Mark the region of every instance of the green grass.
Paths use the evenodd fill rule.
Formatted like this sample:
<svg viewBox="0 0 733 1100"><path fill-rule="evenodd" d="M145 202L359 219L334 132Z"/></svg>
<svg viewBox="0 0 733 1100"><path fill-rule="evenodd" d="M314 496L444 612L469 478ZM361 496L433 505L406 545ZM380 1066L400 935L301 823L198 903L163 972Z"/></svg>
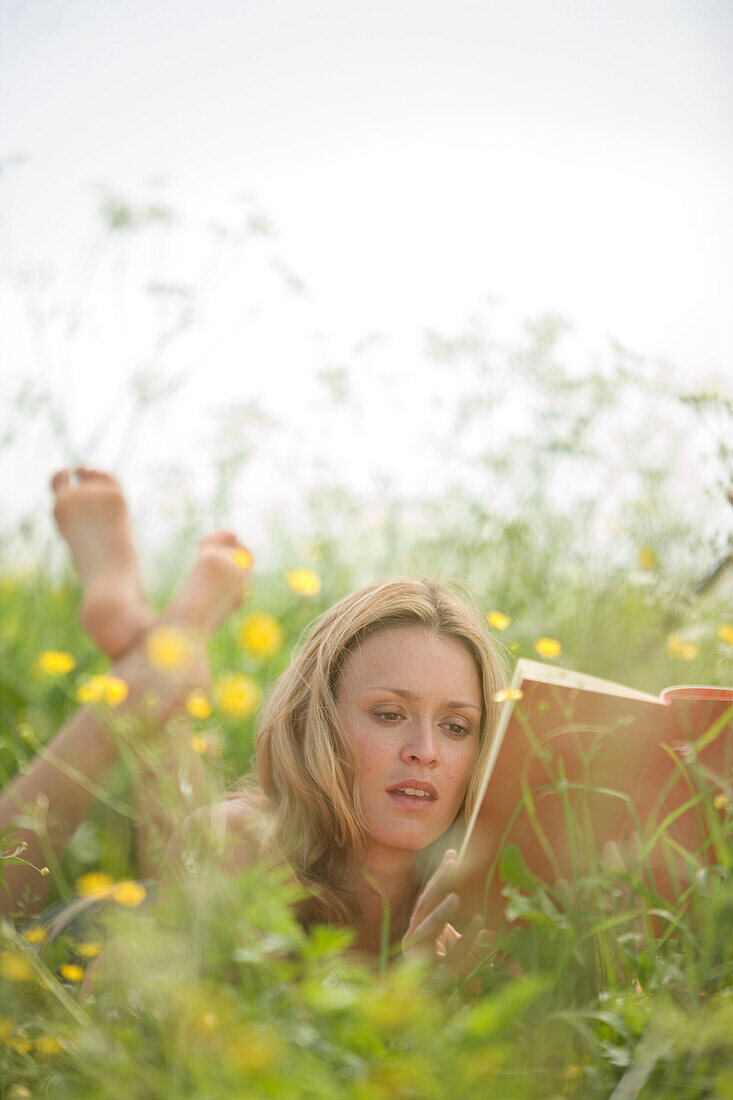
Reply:
<svg viewBox="0 0 733 1100"><path fill-rule="evenodd" d="M127 912L109 902L99 915L99 937L108 945L95 995L80 1001L77 983L62 976L61 965L89 966L74 933L33 949L5 922L3 956L30 968L28 980L12 980L13 961L0 979L0 1095L112 1097L250 1096L377 1097L563 1097L664 1098L733 1097L733 895L731 830L728 812L722 814L716 862L699 872L674 907L653 895L643 868L596 865L591 873L552 887L536 882L513 852L501 864L507 916L523 921L499 942L482 967L480 997L404 963L368 970L342 954L350 933L321 927L306 935L291 915L292 885L259 867L234 880L205 867L184 897L168 897L161 906ZM556 527L543 537L527 524L489 534L477 520L474 532L382 533L388 551L379 559L380 572L464 577L481 613L502 609L512 622L495 636L509 667L518 656L537 657L533 644L542 635L561 641L558 663L653 691L675 682L731 683L733 648L719 636L723 610L715 595L692 599L694 577L649 570L639 583L639 566L590 568L556 545ZM0 581L0 772L5 783L73 712L76 684L107 666L75 623L79 594L73 584L40 574ZM316 598L300 596L288 587L280 570L255 575L250 601L211 643L212 673L244 672L267 689L287 664L290 650L315 616L370 573L364 566L340 560L337 542L324 529L316 568L325 583ZM112 804L97 805L71 844L57 883L57 895L71 894L78 876L98 868L118 879L137 878L132 822ZM220 740L221 755L205 761L220 788L250 768L257 714L243 720L215 712L197 725ZM281 651L267 660L246 654L237 640L239 623L254 610L266 610L280 620L287 640ZM73 653L77 667L64 677L40 676L33 671L39 653L52 648ZM125 768L120 766L107 787L113 799L128 802ZM686 661L668 654L670 632L695 643ZM285 540L283 560L303 564Z"/></svg>
<svg viewBox="0 0 733 1100"><path fill-rule="evenodd" d="M307 935L292 917L293 885L259 866L234 880L206 863L184 891L130 912L108 901L50 943L31 945L5 921L0 946L0 1096L129 1098L264 1096L283 1097L495 1097L499 1100L733 1098L733 895L730 809L707 806L716 854L705 862L690 854L690 877L673 906L657 895L643 857L622 867L591 858L584 873L550 886L535 880L512 848L499 864L507 919L518 921L487 955L479 972L483 992L471 996L465 986L385 957L369 970L345 953L349 931L317 927ZM235 671L256 679L265 693L288 663L291 650L317 615L359 584L390 575L432 576L453 583L485 614L498 610L510 618L505 630L492 632L508 671L521 656L535 658L538 638L554 637L562 648L554 662L655 693L671 683L733 683L733 646L719 630L733 618L722 587L694 594L703 574L724 554L725 534L702 537L671 472L635 468L651 426L645 420L626 442L627 454L608 453L603 419L645 380L617 373L587 414L574 422L566 407L567 378L542 366L550 348L523 363L547 415L500 456L478 457L512 489L513 508L500 512L486 499L457 490L445 500L414 506L409 526L400 501L391 501L381 523L365 524L358 503L341 488L312 493L310 549L281 529L274 532L271 562L256 566L250 600L209 645L213 678ZM0 577L0 784L9 781L74 711L76 686L108 666L77 625L79 590L72 576L59 578L42 564L24 575ZM118 880L139 878L125 763L106 782L106 796L77 831L55 876L53 898L71 897L81 875L100 870ZM599 534L600 497L561 509L548 502L562 462L580 473L584 457L602 465L609 481L633 471L636 483L611 534ZM250 768L258 714L237 718L218 711L193 725L219 753L204 758L214 788L222 790ZM259 610L274 615L284 628L284 647L268 659L246 653L238 640L242 619ZM324 585L316 597L301 597L285 584L284 570L307 565L318 572ZM38 654L51 649L72 653L77 666L66 676L37 675ZM92 964L92 943L107 945L92 997L80 999L77 977ZM181 561L203 519L190 514L166 561ZM162 608L181 578L162 569L153 606ZM729 484L730 455L720 436L722 488ZM593 854L592 839L579 832L578 845Z"/></svg>

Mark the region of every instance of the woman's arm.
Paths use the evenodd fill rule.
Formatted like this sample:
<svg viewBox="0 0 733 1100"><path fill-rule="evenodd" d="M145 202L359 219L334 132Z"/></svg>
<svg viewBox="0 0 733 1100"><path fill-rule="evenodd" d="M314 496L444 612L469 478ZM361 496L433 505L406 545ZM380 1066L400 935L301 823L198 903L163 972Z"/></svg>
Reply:
<svg viewBox="0 0 733 1100"><path fill-rule="evenodd" d="M128 761L131 780L131 790L135 811L135 824L139 871L141 878L159 879L164 870L166 848L172 836L195 809L210 804L212 796L204 774L201 758L192 747L192 725L177 713L151 745L146 745L144 753L138 752Z"/></svg>
<svg viewBox="0 0 733 1100"><path fill-rule="evenodd" d="M232 798L208 807L200 807L186 817L181 826L172 835L166 851L163 880L163 888L171 877L183 878L193 870L200 861L214 860L218 868L228 874L236 874L255 863L259 857L259 849L254 835L252 811L241 798Z"/></svg>
<svg viewBox="0 0 733 1100"><path fill-rule="evenodd" d="M41 875L36 868L47 866L56 869L76 828L86 816L94 799L104 795L103 785L109 771L119 758L119 743L113 731L113 723L122 718L142 718L146 728L161 726L181 702L189 686L181 678L162 674L149 667L142 644L113 666L112 672L128 685L128 696L123 704L108 714L87 707L80 709L47 746L41 748L26 773L17 776L0 796L0 831L14 827L11 844L26 843L22 858L34 866L5 865L0 893L0 913L10 916L31 915L42 906L50 886L50 877ZM154 803L155 776L143 760L138 780L138 802ZM135 726L128 737L134 754ZM153 694L157 701L150 705Z"/></svg>

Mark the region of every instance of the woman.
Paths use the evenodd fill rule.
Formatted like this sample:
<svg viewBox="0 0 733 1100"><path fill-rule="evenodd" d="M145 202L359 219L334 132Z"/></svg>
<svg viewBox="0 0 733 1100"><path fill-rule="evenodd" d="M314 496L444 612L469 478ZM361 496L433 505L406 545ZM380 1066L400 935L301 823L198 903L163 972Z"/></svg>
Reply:
<svg viewBox="0 0 733 1100"><path fill-rule="evenodd" d="M264 712L256 746L256 775L245 780L236 795L212 809L200 806L205 786L188 739L170 732L170 721L193 688L206 687L204 641L240 603L249 571L241 567L246 551L223 531L203 541L199 558L181 592L157 622L152 621L139 576L124 500L118 484L109 476L79 469L75 485L66 470L54 478L57 522L70 546L85 589L81 623L115 662L111 671L129 687L119 712L139 715L145 706L177 776L187 770L176 808L150 814L165 804L155 787L172 769L150 765L146 742L139 742L134 795L143 815L141 862L149 867L155 851L149 837L174 833L168 852L175 861L198 837L225 833L227 869L234 871L261 858L287 861L310 895L299 911L300 920L351 924L357 929L356 950L378 953L385 900L390 908L390 940L409 954L425 949L459 973L474 958L484 937L479 916L461 936L448 922L460 899L450 890L456 875L455 850L443 851L470 811L496 715L495 695L502 682L502 668L478 619L458 598L437 583L400 580L373 584L341 600L316 622L306 642L277 683ZM39 866L59 859L119 750L93 711L82 709L0 798L0 829L11 824L20 807L47 806L43 830L17 829L29 863ZM43 901L45 881L28 865L7 870L4 910L30 912ZM188 660L172 674L155 667L150 646L164 630L190 642Z"/></svg>

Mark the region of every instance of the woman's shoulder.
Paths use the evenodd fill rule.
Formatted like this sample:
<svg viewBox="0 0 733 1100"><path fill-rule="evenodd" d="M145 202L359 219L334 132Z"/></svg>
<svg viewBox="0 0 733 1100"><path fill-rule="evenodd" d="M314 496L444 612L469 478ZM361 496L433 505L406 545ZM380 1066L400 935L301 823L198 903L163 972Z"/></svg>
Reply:
<svg viewBox="0 0 733 1100"><path fill-rule="evenodd" d="M210 806L197 808L184 821L175 839L173 858L192 854L200 856L206 854L221 860L222 867L231 873L235 873L258 861L260 854L259 836L261 829L262 813L256 799L245 793L241 795L234 795Z"/></svg>
<svg viewBox="0 0 733 1100"><path fill-rule="evenodd" d="M260 817L261 811L257 803L247 794L234 794L223 799L209 808L210 819L215 826L229 830L255 830Z"/></svg>

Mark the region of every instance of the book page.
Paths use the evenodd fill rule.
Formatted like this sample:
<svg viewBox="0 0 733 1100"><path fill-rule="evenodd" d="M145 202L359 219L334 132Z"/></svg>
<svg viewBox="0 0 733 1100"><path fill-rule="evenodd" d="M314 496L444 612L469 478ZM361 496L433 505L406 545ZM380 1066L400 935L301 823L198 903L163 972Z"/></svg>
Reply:
<svg viewBox="0 0 733 1100"><path fill-rule="evenodd" d="M607 680L521 657L517 663L511 682L512 688L521 688L523 683L531 681L597 693L602 695L633 699L665 706L659 696L641 692ZM494 736L475 806L467 827L459 853L459 860L464 855L491 778L497 758L513 714L514 702L510 700L502 704L502 711Z"/></svg>
<svg viewBox="0 0 733 1100"><path fill-rule="evenodd" d="M624 698L630 698L663 703L659 696L639 691L624 685L586 674L549 665L542 662L522 658L518 661L511 685L519 688L523 679L551 684L562 685Z"/></svg>

